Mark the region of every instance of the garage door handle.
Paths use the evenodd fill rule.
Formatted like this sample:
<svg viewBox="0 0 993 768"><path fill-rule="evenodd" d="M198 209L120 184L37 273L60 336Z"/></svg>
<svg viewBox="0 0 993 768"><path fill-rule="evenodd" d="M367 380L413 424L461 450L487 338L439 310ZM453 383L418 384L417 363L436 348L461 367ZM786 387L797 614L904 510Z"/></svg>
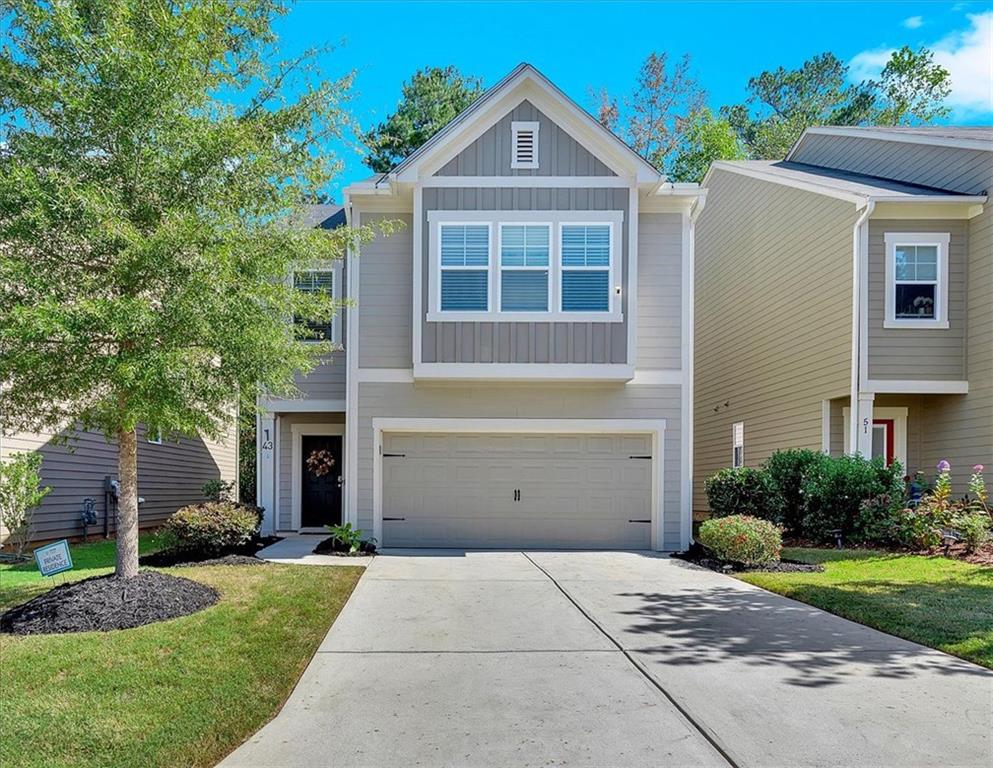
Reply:
<svg viewBox="0 0 993 768"><path fill-rule="evenodd" d="M631 455L630 454L629 459L634 459L649 460L653 459L651 455Z"/></svg>
<svg viewBox="0 0 993 768"><path fill-rule="evenodd" d="M651 519L629 519L628 523L651 523Z"/></svg>
<svg viewBox="0 0 993 768"><path fill-rule="evenodd" d="M389 521L405 521L405 517L383 517L382 519L384 522Z"/></svg>

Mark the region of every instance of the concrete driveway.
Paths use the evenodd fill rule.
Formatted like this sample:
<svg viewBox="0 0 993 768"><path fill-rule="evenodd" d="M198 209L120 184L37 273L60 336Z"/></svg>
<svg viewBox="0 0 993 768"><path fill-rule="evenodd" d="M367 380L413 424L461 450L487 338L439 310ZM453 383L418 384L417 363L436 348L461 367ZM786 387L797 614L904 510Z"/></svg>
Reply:
<svg viewBox="0 0 993 768"><path fill-rule="evenodd" d="M993 672L864 627L677 560L637 553L467 552L395 552L375 558L280 714L221 764L230 766L719 766L993 766Z"/></svg>

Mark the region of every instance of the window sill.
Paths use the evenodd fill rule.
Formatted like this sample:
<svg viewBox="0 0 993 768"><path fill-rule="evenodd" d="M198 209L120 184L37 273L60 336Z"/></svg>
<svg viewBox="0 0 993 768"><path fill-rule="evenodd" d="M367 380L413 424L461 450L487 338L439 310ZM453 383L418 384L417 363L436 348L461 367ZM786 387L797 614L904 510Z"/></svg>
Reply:
<svg viewBox="0 0 993 768"><path fill-rule="evenodd" d="M886 329L949 329L949 322L945 320L919 319L893 319L884 321L883 326Z"/></svg>
<svg viewBox="0 0 993 768"><path fill-rule="evenodd" d="M429 311L426 316L427 322L479 322L502 323L514 322L571 323L620 323L624 321L623 313L585 312L448 312Z"/></svg>

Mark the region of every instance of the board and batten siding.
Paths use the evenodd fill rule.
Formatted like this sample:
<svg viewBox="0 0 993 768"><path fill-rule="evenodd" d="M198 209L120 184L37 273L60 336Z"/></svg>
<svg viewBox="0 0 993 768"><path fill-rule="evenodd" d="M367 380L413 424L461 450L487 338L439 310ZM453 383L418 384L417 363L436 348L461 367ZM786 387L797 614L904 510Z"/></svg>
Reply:
<svg viewBox="0 0 993 768"><path fill-rule="evenodd" d="M278 464L276 470L276 482L277 530L292 530L292 481L294 472L299 471L299 467L294 467L292 452L292 425L297 424L343 424L345 420L345 413L302 413L298 414L282 414L278 416L277 437Z"/></svg>
<svg viewBox="0 0 993 768"><path fill-rule="evenodd" d="M627 362L627 295L625 291L622 296L623 322L428 322L425 315L422 328L422 361L428 363L544 363L601 364ZM624 216L621 243L621 268L617 276L622 286L627 284L628 246L630 229L629 190L621 188L575 188L553 189L511 188L466 188L448 189L428 188L423 191L422 252L422 305L426 312L429 305L430 267L430 227L427 215L433 211L506 211L510 217L516 211L622 211ZM362 324L363 347L369 345Z"/></svg>
<svg viewBox="0 0 993 768"><path fill-rule="evenodd" d="M412 218L410 214L383 214L361 213L361 224L375 224L384 220L400 221L405 225L389 236L377 236L373 241L362 246L357 262L359 281L356 309L351 310L359 312L359 366L363 368L412 368L412 302L413 292L412 269Z"/></svg>
<svg viewBox="0 0 993 768"><path fill-rule="evenodd" d="M638 298L636 366L640 369L681 369L683 295L682 288L682 215L674 213L642 213L639 218L638 237Z"/></svg>
<svg viewBox="0 0 993 768"><path fill-rule="evenodd" d="M420 387L403 383L363 383L359 387L357 497L358 526L364 530L373 529L373 484L374 444L372 419L390 417L427 418L437 417L477 419L488 418L575 419L666 419L667 425L664 441L663 496L663 549L673 550L680 548L680 410L681 406L680 387L628 385L566 387L547 385L466 385Z"/></svg>
<svg viewBox="0 0 993 768"><path fill-rule="evenodd" d="M868 375L870 379L925 380L963 380L965 376L965 338L967 250L968 221L894 220L870 219L869 226L868 343ZM948 253L949 264L948 309L949 328L945 329L913 328L884 328L886 289L885 265L886 261L885 234L900 232L929 232L950 234Z"/></svg>
<svg viewBox="0 0 993 768"><path fill-rule="evenodd" d="M435 176L616 176L614 172L575 140L563 129L528 101L524 100L439 170ZM538 155L539 167L534 169L512 169L512 135L511 124L516 121L539 122Z"/></svg>
<svg viewBox="0 0 993 768"><path fill-rule="evenodd" d="M43 458L41 473L42 484L53 488L34 513L34 541L82 536L81 514L84 498L91 497L96 502L97 524L89 530L90 535L102 535L104 518L104 485L106 476L118 477L117 442L108 442L101 433L92 431L73 432L68 443L56 442L52 433L17 433L0 437L0 460L6 461L12 454L28 451L39 451ZM200 487L212 478L237 483L237 428L233 425L223 441L183 438L173 441L164 439L161 445L148 443L143 428L138 431L138 494L146 500L139 507L140 528L156 527L181 506L205 500ZM111 517L110 530L115 531Z"/></svg>
<svg viewBox="0 0 993 768"><path fill-rule="evenodd" d="M852 233L857 211L850 203L717 169L710 176L707 205L697 224L696 244L695 415L694 510L707 510L704 478L732 464L732 424L744 421L744 459L747 466L757 466L777 449L795 447L819 450L822 442L822 401L849 392L852 360Z"/></svg>
<svg viewBox="0 0 993 768"><path fill-rule="evenodd" d="M790 159L795 162L847 171L966 194L981 194L988 190L993 174L993 153L987 151L937 146L878 138L868 138L821 134L807 134Z"/></svg>

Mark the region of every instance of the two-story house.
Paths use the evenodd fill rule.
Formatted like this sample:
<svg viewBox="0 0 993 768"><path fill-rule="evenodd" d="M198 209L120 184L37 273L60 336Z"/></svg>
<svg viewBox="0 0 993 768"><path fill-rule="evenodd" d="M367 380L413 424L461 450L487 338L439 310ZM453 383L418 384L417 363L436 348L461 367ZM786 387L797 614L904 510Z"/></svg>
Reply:
<svg viewBox="0 0 993 768"><path fill-rule="evenodd" d="M703 479L723 466L759 464L778 448L803 447L839 455L846 452L898 460L907 471L931 474L942 458L952 463L955 492L963 492L974 463L993 464L993 215L986 196L993 183L993 128L808 128L783 162L715 162L704 181L709 203L698 224L695 423L695 509L706 510Z"/></svg>
<svg viewBox="0 0 993 768"><path fill-rule="evenodd" d="M327 285L355 302L329 329L343 350L301 381L302 399L266 401L259 422L259 497L268 531L305 531L348 520L388 547L505 547L681 549L689 542L691 517L693 229L704 198L698 186L672 184L532 67L523 63L392 171L347 187L343 210L317 210L320 226L360 225L384 219L403 221L406 227L348 254L344 263L302 270L294 277L301 289Z"/></svg>

